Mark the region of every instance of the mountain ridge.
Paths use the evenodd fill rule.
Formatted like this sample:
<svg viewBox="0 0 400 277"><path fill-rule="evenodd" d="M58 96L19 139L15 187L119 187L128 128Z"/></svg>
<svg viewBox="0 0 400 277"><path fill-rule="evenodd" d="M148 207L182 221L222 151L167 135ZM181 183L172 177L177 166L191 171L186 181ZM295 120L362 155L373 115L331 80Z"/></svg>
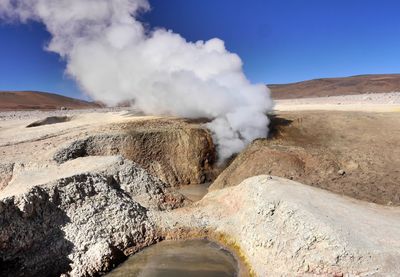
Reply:
<svg viewBox="0 0 400 277"><path fill-rule="evenodd" d="M32 91L28 90L24 91L12 91L8 90L6 91L0 91L0 111L25 110L52 110L65 108L68 109L83 109L98 108L102 106L97 103L78 99L54 93L37 91Z"/></svg>
<svg viewBox="0 0 400 277"><path fill-rule="evenodd" d="M277 99L287 99L302 98L321 97L373 93L382 93L400 91L400 74L364 74L362 75L358 75L346 77L324 78L320 78L309 80L285 84L271 84L267 85L271 91L272 98Z"/></svg>

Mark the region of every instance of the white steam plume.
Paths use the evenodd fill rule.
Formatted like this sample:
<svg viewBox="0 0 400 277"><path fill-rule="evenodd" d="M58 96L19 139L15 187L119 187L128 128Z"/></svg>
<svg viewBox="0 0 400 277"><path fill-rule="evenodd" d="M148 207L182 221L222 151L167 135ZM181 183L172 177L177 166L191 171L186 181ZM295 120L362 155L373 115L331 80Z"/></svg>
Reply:
<svg viewBox="0 0 400 277"><path fill-rule="evenodd" d="M224 42L216 38L206 41L188 42L179 35L165 29L147 30L135 17L139 11L149 10L148 0L0 0L0 17L6 20L25 22L31 20L42 22L53 37L46 49L57 53L68 62L66 72L76 80L84 91L94 99L112 105L125 101L134 100L134 105L148 114L172 115L192 118L205 117L213 120L206 125L212 132L218 148L219 158L223 160L232 154L238 152L254 139L267 136L269 122L265 113L271 110L273 105L269 91L264 84L252 85L243 74L241 59L235 54L229 52L225 49Z"/></svg>

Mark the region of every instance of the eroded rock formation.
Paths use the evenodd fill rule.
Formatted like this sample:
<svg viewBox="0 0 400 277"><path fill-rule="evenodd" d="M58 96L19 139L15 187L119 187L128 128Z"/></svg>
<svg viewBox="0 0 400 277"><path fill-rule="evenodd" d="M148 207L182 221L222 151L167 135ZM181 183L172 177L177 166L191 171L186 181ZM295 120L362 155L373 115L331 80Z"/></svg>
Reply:
<svg viewBox="0 0 400 277"><path fill-rule="evenodd" d="M54 154L54 159L59 163L79 157L90 156L113 155L119 154L130 160L134 161L154 175L166 182L173 185L198 184L213 179L211 167L215 160L215 149L210 135L208 131L198 126L189 124L182 121L165 120L153 121L155 120L138 124L133 123L120 125L120 129L116 132L112 134L105 132L101 134L74 141L66 147L59 150Z"/></svg>
<svg viewBox="0 0 400 277"><path fill-rule="evenodd" d="M53 181L31 187L15 195L2 198L0 204L0 276L56 276L67 272L71 276L92 276L100 272L106 272L126 256L137 251L146 246L156 242L158 238L153 223L147 216L148 210L161 210L180 207L185 199L179 194L169 191L168 186L133 163L118 157L85 158L84 162L102 164L104 167L89 173L71 173L61 177L56 174ZM67 172L68 168L64 168L58 172ZM70 163L69 168L74 168Z"/></svg>
<svg viewBox="0 0 400 277"><path fill-rule="evenodd" d="M14 163L1 163L0 166L0 191L5 187L7 186L9 182L12 178L13 174Z"/></svg>
<svg viewBox="0 0 400 277"><path fill-rule="evenodd" d="M187 230L197 230L197 233L218 238L235 249L246 261L255 276L397 276L400 272L400 212L398 208L385 207L344 197L282 178L263 175L250 178L236 186L210 192L200 201L189 207L181 208L170 212L150 213L164 233L172 237L179 236Z"/></svg>

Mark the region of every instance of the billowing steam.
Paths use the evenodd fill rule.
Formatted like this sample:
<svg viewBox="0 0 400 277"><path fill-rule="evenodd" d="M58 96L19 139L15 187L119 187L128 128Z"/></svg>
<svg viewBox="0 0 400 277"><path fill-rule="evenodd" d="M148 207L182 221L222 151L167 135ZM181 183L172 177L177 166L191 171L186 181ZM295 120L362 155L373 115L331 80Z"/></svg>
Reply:
<svg viewBox="0 0 400 277"><path fill-rule="evenodd" d="M206 125L212 132L219 151L219 156L222 160L241 150L255 138L267 136L268 117L264 114L272 108L269 90L262 84L252 85L243 74L241 58L225 49L224 42L217 38L206 41L188 42L179 35L164 29L148 30L135 17L139 12L149 10L148 0L0 0L0 16L5 20L25 22L31 20L42 22L53 37L46 49L57 53L68 62L66 72L76 80L83 90L93 98L111 105L126 101L132 101L133 105L148 114L172 115L192 118L205 117L213 120Z"/></svg>

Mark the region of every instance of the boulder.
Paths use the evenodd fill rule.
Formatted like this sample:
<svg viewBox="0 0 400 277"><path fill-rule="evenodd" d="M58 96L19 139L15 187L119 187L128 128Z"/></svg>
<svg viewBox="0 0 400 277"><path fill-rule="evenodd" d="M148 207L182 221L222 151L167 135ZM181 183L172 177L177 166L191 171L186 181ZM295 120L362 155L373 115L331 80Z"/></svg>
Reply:
<svg viewBox="0 0 400 277"><path fill-rule="evenodd" d="M37 127L41 126L54 124L67 122L71 120L71 117L65 116L49 116L51 117L47 117L44 119L39 120L31 123L26 126L28 128Z"/></svg>

